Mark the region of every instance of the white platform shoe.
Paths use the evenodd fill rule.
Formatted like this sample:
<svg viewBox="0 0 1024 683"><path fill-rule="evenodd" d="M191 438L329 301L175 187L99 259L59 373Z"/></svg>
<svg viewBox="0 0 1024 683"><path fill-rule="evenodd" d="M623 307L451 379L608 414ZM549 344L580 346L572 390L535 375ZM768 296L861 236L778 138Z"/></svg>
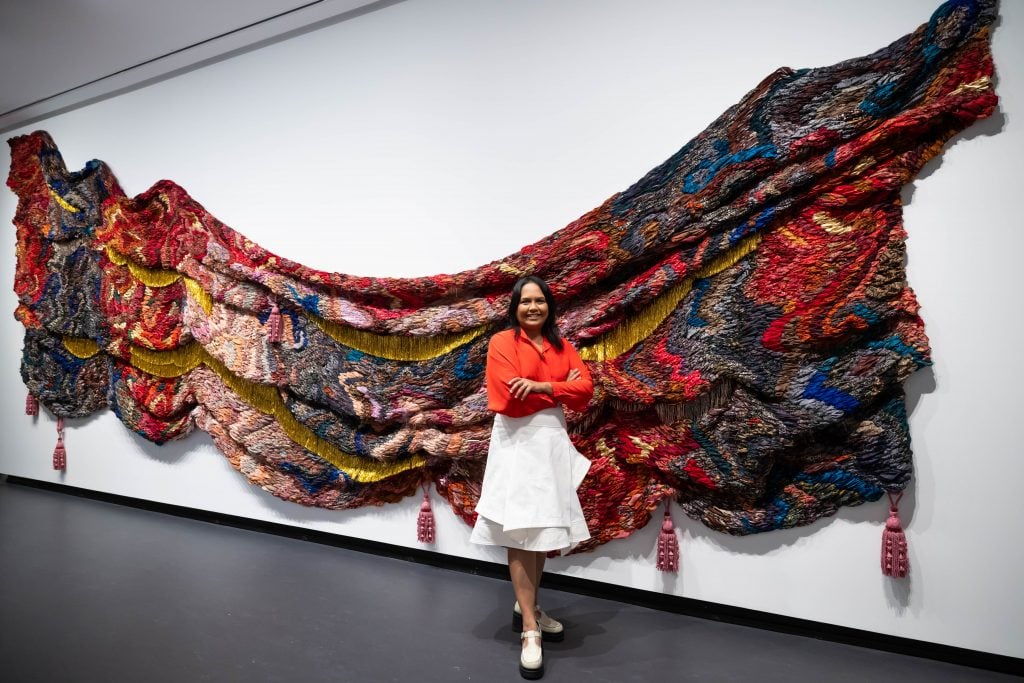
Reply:
<svg viewBox="0 0 1024 683"><path fill-rule="evenodd" d="M561 642L564 638L564 629L563 624L547 615L539 606L535 606L535 610L540 614L537 620L538 627L542 634L543 640L551 642ZM513 630L521 632L523 627L522 612L517 600L514 605L513 614Z"/></svg>
<svg viewBox="0 0 1024 683"><path fill-rule="evenodd" d="M519 671L522 677L531 680L540 679L543 675L543 658L542 635L540 631L532 630L520 633L523 644L520 659Z"/></svg>

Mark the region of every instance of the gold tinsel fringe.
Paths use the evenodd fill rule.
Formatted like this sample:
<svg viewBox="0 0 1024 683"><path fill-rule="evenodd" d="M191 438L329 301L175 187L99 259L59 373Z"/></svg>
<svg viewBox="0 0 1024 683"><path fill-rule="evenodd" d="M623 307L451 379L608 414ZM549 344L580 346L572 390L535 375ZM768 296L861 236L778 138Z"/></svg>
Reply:
<svg viewBox="0 0 1024 683"><path fill-rule="evenodd" d="M213 300L211 295L203 289L199 283L191 278L183 276L183 281L190 296L199 303L206 315L210 315L213 307Z"/></svg>
<svg viewBox="0 0 1024 683"><path fill-rule="evenodd" d="M761 234L755 234L739 242L734 248L714 259L692 275L657 298L644 310L625 321L613 330L598 338L594 343L580 348L579 353L583 360L600 362L612 359L628 351L638 343L652 334L677 307L679 303L689 292L695 281L712 276L732 266L756 249L761 240Z"/></svg>
<svg viewBox="0 0 1024 683"><path fill-rule="evenodd" d="M135 262L125 255L119 253L110 246L106 246L106 252L109 259L118 266L127 266L133 277L150 287L157 288L168 286L178 281L182 276L175 271L144 266Z"/></svg>
<svg viewBox="0 0 1024 683"><path fill-rule="evenodd" d="M331 321L311 315L307 318L335 341L373 356L401 361L419 361L428 360L446 354L484 334L489 329L487 325L474 328L463 333L430 337L383 335L345 327Z"/></svg>
<svg viewBox="0 0 1024 683"><path fill-rule="evenodd" d="M166 351L156 351L132 345L130 360L131 365L151 375L164 378L173 378L186 374L211 358L203 347L193 342L177 349Z"/></svg>
<svg viewBox="0 0 1024 683"><path fill-rule="evenodd" d="M303 312L305 317L336 341L364 353L391 360L408 361L419 361L432 359L448 353L485 333L488 327L482 326L457 334L422 337L379 334L353 329L325 319ZM107 253L112 262L120 266L127 266L134 277L150 287L164 287L182 279L190 295L200 304L208 316L212 312L213 299L197 281L173 271L142 266L108 246Z"/></svg>
<svg viewBox="0 0 1024 683"><path fill-rule="evenodd" d="M273 416L291 440L341 469L352 479L361 483L372 483L424 465L426 459L422 456L416 456L397 462L369 464L367 460L344 452L328 441L320 437L300 423L288 409L276 388L251 382L233 375L215 359L210 358L209 367L220 376L227 386L249 404L264 413Z"/></svg>
<svg viewBox="0 0 1024 683"><path fill-rule="evenodd" d="M71 354L81 359L88 359L95 355L99 352L99 347L96 341L89 338L84 338L63 336L63 345Z"/></svg>
<svg viewBox="0 0 1024 683"><path fill-rule="evenodd" d="M276 387L258 383L236 376L222 363L211 355L199 344L194 343L173 351L154 351L133 346L131 353L131 364L149 374L167 378L181 376L203 363L217 374L227 387L248 404L263 413L272 416L291 440L344 471L354 481L362 483L376 482L423 465L426 459L422 456L417 456L398 462L368 464L368 460L344 452L326 440L322 439L299 422L287 408Z"/></svg>

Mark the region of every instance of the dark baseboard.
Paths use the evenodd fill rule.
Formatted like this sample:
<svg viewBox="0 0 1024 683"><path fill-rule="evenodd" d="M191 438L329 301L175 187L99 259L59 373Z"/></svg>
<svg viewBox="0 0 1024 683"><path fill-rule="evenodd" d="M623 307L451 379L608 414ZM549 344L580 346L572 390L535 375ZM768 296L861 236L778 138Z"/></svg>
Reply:
<svg viewBox="0 0 1024 683"><path fill-rule="evenodd" d="M545 574L544 583L549 588L712 620L940 661L1024 677L1024 659L878 633L753 610L556 574ZM426 550L349 537L277 523L140 499L14 476L7 476L8 483L63 493L197 520L220 525L256 531L419 563L446 569L508 580L507 567L503 564L452 556Z"/></svg>

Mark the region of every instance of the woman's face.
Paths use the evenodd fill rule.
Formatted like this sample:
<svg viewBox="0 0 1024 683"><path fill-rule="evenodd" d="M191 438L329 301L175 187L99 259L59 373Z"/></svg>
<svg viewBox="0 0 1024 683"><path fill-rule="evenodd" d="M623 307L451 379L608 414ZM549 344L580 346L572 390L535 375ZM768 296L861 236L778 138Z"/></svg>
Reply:
<svg viewBox="0 0 1024 683"><path fill-rule="evenodd" d="M517 310L517 319L522 330L530 335L539 333L548 316L548 304L539 286L531 281L522 286L521 296Z"/></svg>

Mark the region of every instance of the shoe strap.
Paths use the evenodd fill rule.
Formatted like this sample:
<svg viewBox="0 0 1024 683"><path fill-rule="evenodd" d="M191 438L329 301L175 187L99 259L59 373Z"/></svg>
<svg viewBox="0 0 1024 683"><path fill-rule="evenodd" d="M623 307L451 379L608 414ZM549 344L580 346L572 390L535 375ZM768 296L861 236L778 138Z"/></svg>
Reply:
<svg viewBox="0 0 1024 683"><path fill-rule="evenodd" d="M522 614L522 610L520 605L519 605L518 601L515 601L514 606L514 612ZM543 612L538 603L535 607L535 611Z"/></svg>
<svg viewBox="0 0 1024 683"><path fill-rule="evenodd" d="M529 631L525 631L521 633L521 639L531 638L529 637L542 638L542 633L538 630L531 630Z"/></svg>

